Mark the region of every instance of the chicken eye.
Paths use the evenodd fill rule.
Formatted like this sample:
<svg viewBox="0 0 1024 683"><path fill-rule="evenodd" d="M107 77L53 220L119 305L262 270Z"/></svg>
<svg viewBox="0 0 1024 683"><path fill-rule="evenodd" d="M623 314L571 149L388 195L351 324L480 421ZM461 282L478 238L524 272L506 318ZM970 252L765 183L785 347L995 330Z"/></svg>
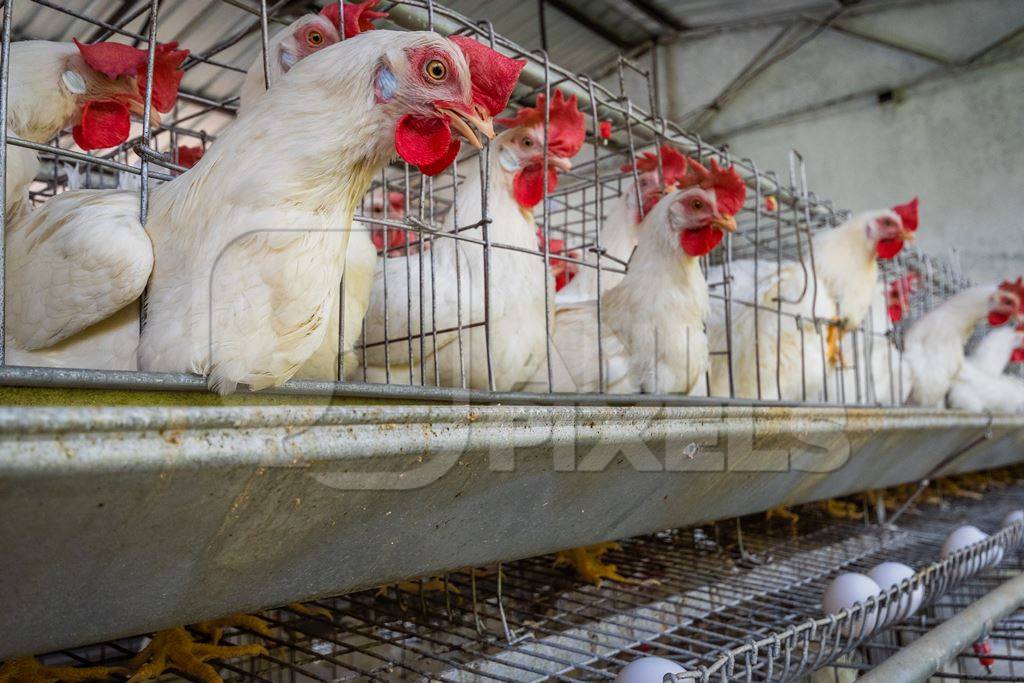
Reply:
<svg viewBox="0 0 1024 683"><path fill-rule="evenodd" d="M523 146L528 148L533 146L533 140L529 137L524 137L522 141Z"/></svg>
<svg viewBox="0 0 1024 683"><path fill-rule="evenodd" d="M691 203L691 210L698 211L704 208L704 202L698 199L694 199Z"/></svg>
<svg viewBox="0 0 1024 683"><path fill-rule="evenodd" d="M316 30L313 30L308 33L307 38L307 42L310 47L318 47L322 45L324 41L324 37L322 33Z"/></svg>
<svg viewBox="0 0 1024 683"><path fill-rule="evenodd" d="M428 62L425 67L424 71L429 78L435 81L441 81L447 76L447 68L443 62L435 59Z"/></svg>

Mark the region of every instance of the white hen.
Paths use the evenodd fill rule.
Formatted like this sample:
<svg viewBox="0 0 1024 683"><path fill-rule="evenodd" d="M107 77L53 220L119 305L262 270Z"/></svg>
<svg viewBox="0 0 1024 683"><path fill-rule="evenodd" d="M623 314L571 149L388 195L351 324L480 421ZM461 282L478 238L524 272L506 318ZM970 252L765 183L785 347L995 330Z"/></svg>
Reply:
<svg viewBox="0 0 1024 683"><path fill-rule="evenodd" d="M242 382L255 389L277 385L289 379L322 343L340 280L354 211L374 176L396 152L409 162L434 173L444 168L459 150L451 127L479 144L468 123L488 131L487 111L504 107L522 65L468 39L447 39L425 32L370 31L324 49L298 63L212 146L192 169L154 191L146 229L154 243L155 263L140 348L140 368L149 371L190 371L207 375L213 389L226 393Z"/></svg>
<svg viewBox="0 0 1024 683"><path fill-rule="evenodd" d="M812 242L816 274L812 271L809 253L804 253L804 264L784 260L781 266L769 260L742 260L730 263L728 273L731 279L731 309L724 303L712 302L708 331L713 354L710 374L712 395L802 401L834 398L827 394L828 376L840 363L840 334L859 326L868 312L877 285L878 269L876 258L893 258L917 228L917 199L893 209L868 212L855 216L837 228L816 234ZM709 270L709 282L723 282L723 268L719 266ZM730 365L726 351L731 351L731 380Z"/></svg>
<svg viewBox="0 0 1024 683"><path fill-rule="evenodd" d="M98 43L90 45L41 41L20 41L10 46L8 133L36 143L45 143L72 126L76 143L85 150L116 146L128 137L131 114L142 115L146 52L118 43ZM28 209L28 190L39 168L35 151L10 144L8 151L6 174L6 205L8 218ZM152 121L158 124L160 111L169 111L174 101L181 72L176 69L189 53L175 49L177 44L168 44L158 48L154 82Z"/></svg>
<svg viewBox="0 0 1024 683"><path fill-rule="evenodd" d="M686 158L677 150L668 145L663 145L660 150L662 173L659 181L658 164L658 155L652 152L646 153L636 161L637 181L625 182L625 190L612 202L602 223L600 238L600 247L610 258L602 260L600 293L598 289L598 275L596 267L581 266L567 285L557 292L555 301L557 305L593 300L622 281L624 264L628 263L639 238L642 218L654 205L685 173L687 166ZM587 249L583 261L596 266L597 254ZM632 171L633 167L628 164L621 167L623 172Z"/></svg>
<svg viewBox="0 0 1024 683"><path fill-rule="evenodd" d="M480 245L444 237L435 239L429 251L406 258L387 258L379 264L366 318L366 366L353 371L353 378L382 382L463 386L486 389L489 385L485 328L481 323L486 319L484 261ZM569 160L581 147L585 133L583 116L577 109L575 96L566 101L558 90L550 103L547 170L542 167L544 99L539 95L536 107L523 109L491 146L487 170L490 182L487 216L492 220L487 233L491 243L536 251L538 242L532 208L543 199L545 177L552 190L556 169L569 170ZM546 355L545 293L554 294L554 282L545 283L543 258L508 249L492 248L490 260L490 349L494 386L499 391L516 389L530 379ZM448 230L478 223L483 215L481 193L481 164L479 155L458 168L467 178L458 189L458 202L454 214L448 217ZM470 239L483 239L483 229L476 227L458 233ZM385 357L385 330L390 343Z"/></svg>
<svg viewBox="0 0 1024 683"><path fill-rule="evenodd" d="M708 290L698 259L710 251L718 241L704 237L694 240L688 237L694 235L736 230L732 215L719 209L714 189L695 186L673 191L661 199L641 222L639 243L624 279L601 297L601 355L598 350L597 303L587 302L559 306L555 318L552 389L559 392L589 392L600 391L599 358L603 359L604 383L608 393L687 393L694 389L707 370L708 354L704 325L708 310ZM530 388L547 391L546 368L541 369ZM742 206L742 196L735 205Z"/></svg>
<svg viewBox="0 0 1024 683"><path fill-rule="evenodd" d="M1016 282L1006 281L997 286L989 285L976 286L961 291L924 315L912 325L906 335L904 354L910 365L912 376L912 388L909 400L912 404L927 407L943 407L947 394L964 363L964 347L979 322L987 316L991 326L1000 326L1014 319L1024 319L1024 285L1019 278Z"/></svg>
<svg viewBox="0 0 1024 683"><path fill-rule="evenodd" d="M975 411L1012 412L1024 412L1024 380L1003 373L1014 354L1024 350L1024 326L1017 328L1003 326L988 333L979 343L976 349L967 357L953 381L948 396L949 407Z"/></svg>
<svg viewBox="0 0 1024 683"><path fill-rule="evenodd" d="M283 75L303 59L339 41L339 10L336 2L324 8L320 13L304 15L279 31L268 42L268 62L265 74L262 54L257 57L248 70L241 89L238 116L243 117ZM366 306L377 256L364 224L356 223L351 232L345 256L346 285L343 292L345 305L345 329L343 333L346 351L350 351L359 333ZM295 375L301 379L336 379L338 375L337 351L339 340L337 333L327 333L320 346ZM374 10L378 0L368 0L357 4L344 5L345 38L350 39L363 32L374 29L373 21L388 15ZM340 323L337 299L332 306L328 326L330 330L337 330Z"/></svg>
<svg viewBox="0 0 1024 683"><path fill-rule="evenodd" d="M64 192L32 212L24 212L27 184L13 197L15 218L7 226L8 353L6 361L11 364L108 369L134 369L138 332L137 306L130 306L143 290L152 265L152 248L139 220L138 195L126 192L78 191ZM74 124L74 138L84 150L120 144L128 135L130 114L141 112L146 52L120 44L73 45L34 41L12 45L12 76L16 82L12 94L11 130L29 139L53 137L60 129ZM188 54L171 43L157 47L152 111L168 111L173 105L182 73L178 67ZM35 156L16 155L14 166L9 165L8 186L18 174L35 167Z"/></svg>

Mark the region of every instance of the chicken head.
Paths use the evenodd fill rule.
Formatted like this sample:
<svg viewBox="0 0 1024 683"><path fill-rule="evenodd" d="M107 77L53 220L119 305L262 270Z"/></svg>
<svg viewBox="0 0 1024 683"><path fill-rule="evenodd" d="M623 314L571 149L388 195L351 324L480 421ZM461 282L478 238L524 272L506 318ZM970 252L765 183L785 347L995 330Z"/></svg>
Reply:
<svg viewBox="0 0 1024 683"><path fill-rule="evenodd" d="M1019 277L1016 281L1008 280L1001 283L989 299L989 306L988 319L989 325L994 327L1003 325L1012 320L1024 323L1024 278Z"/></svg>
<svg viewBox="0 0 1024 683"><path fill-rule="evenodd" d="M707 254L720 242L725 232L734 232L737 226L734 216L741 210L746 194L746 185L733 167L722 169L713 158L708 169L694 159L688 159L687 172L676 182L682 192L670 194L673 199L670 222L679 233L679 243L688 256L697 257Z"/></svg>
<svg viewBox="0 0 1024 683"><path fill-rule="evenodd" d="M575 94L566 101L561 90L556 90L548 109L547 169L544 168L544 127L546 99L543 94L537 95L536 106L520 109L514 117L499 119L499 123L511 129L500 135L498 142L499 161L503 170L512 175L512 189L517 202L525 209L531 209L543 199L545 177L547 181L547 191L551 192L557 187L558 172L571 170L571 158L579 152L585 137L585 120L577 105Z"/></svg>
<svg viewBox="0 0 1024 683"><path fill-rule="evenodd" d="M77 109L74 120L70 122L75 142L85 151L116 146L129 136L131 115L142 116L144 112L148 52L121 43L107 42L84 44L74 39L80 53L69 58L61 78L61 87L76 99ZM159 123L159 113L169 112L174 104L183 72L180 68L188 54L187 50L178 50L176 41L156 46L153 75L151 121L154 125Z"/></svg>
<svg viewBox="0 0 1024 683"><path fill-rule="evenodd" d="M503 110L526 62L507 57L468 37L454 36L442 42L426 36L417 46L388 50L378 65L374 77L375 100L385 115L394 117L394 147L399 156L428 176L437 175L449 166L458 154L461 144L453 135L453 131L475 147L483 148L476 131L489 138L494 137L492 118Z"/></svg>
<svg viewBox="0 0 1024 683"><path fill-rule="evenodd" d="M880 211L869 219L867 223L868 239L874 243L877 256L883 259L889 259L895 257L902 249L906 242L913 241L918 225L918 200L915 196L910 202L896 206L891 209Z"/></svg>

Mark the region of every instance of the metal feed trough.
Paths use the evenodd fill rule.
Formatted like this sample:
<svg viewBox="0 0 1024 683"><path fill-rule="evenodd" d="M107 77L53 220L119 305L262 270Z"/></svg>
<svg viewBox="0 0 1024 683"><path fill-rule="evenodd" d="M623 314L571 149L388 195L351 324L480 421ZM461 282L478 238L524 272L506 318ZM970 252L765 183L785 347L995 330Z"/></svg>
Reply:
<svg viewBox="0 0 1024 683"><path fill-rule="evenodd" d="M836 376L823 393L804 402L649 394L498 392L477 388L435 386L436 368L425 362L416 374L391 373L387 385L348 379L293 381L276 390L221 397L208 393L204 378L185 374L0 366L0 520L1 658L118 637L223 614L367 587L408 577L495 562L951 473L1000 466L1024 459L1024 418L905 408L875 384ZM73 176L90 188L124 185L128 175L140 176L140 213L145 217L150 183L172 180L178 144L215 144L217 128L231 121L243 72L274 30L295 18L244 0L206 3L146 0L113 23L96 17L91 4L6 0L4 10L0 151L8 144L36 150L44 163L32 195L39 202L66 189ZM750 188L738 230L706 261L726 275L709 281L713 307L758 306L732 296L729 265L740 258L798 261L815 277L811 235L841 223L842 213L810 192L803 161L794 152L788 181L702 142L659 116L652 73L620 58L612 87L569 72L441 5L409 0L388 8L399 27L472 34L527 62L513 105L533 104L538 92L576 94L587 119L589 143L556 191L549 192L535 213L549 246L556 237L579 256L513 248L545 263L545 283L554 263L571 262L579 269L624 270L627 264L602 253L599 233L609 205L628 191L636 176L618 169L666 142L697 158L735 164ZM185 70L203 68L208 83L231 83L229 96L184 92L175 113L109 153L87 155L73 150L67 134L45 145L17 139L5 130L9 42L38 36L60 16L68 35L121 36L152 47L160 27L187 43L191 22L200 10L235 29L207 49L195 44ZM411 230L417 238L397 255L429 260L434 241L458 239L476 247L484 264L484 298L491 297L487 255L512 247L463 235L487 219L446 231L441 220L458 202L459 169L429 180L402 164L383 172L376 189L404 194L405 220L363 215L363 224ZM955 267L911 249L884 269L885 283L916 271L922 284L910 300L910 321L966 284ZM420 305L415 334L357 340L356 355L380 345L422 358L442 332L462 336L492 323L486 316L438 330ZM890 358L889 395L898 395L901 329L863 327L842 341L855 378L870 349L882 346ZM761 324L778 324L786 312L760 305ZM390 304L412 316L412 300L421 290ZM607 144L597 135L601 120L613 124ZM647 102L626 98L641 89ZM68 174L66 163L85 169Z"/></svg>

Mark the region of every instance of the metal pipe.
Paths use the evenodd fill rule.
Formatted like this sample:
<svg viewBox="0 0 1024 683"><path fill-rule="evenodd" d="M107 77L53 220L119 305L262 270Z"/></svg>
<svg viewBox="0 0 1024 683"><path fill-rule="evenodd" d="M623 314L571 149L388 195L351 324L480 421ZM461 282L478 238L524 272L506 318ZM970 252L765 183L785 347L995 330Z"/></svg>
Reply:
<svg viewBox="0 0 1024 683"><path fill-rule="evenodd" d="M6 207L7 151L8 135L7 126L9 93L10 53L11 35L13 19L13 0L5 0L3 11L2 45L0 45L0 115L0 367L5 366L6 336L6 230L7 224Z"/></svg>
<svg viewBox="0 0 1024 683"><path fill-rule="evenodd" d="M999 621L1013 612L1024 603L1024 573L1004 583L958 614L903 648L881 664L858 679L862 683L889 683L896 681L911 683L925 681L944 664L954 658L969 645L985 635Z"/></svg>

